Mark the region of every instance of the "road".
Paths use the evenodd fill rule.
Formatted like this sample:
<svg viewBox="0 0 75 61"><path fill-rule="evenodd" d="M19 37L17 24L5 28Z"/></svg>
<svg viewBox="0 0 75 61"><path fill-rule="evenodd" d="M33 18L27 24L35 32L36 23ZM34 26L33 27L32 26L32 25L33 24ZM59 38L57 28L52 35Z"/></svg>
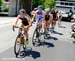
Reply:
<svg viewBox="0 0 75 61"><path fill-rule="evenodd" d="M1 24L0 31L0 61L74 61L75 59L75 46L72 42L75 40L73 39L72 39L70 34L71 30L70 28L71 24L68 22L62 22L62 23L61 27L58 27L58 24L55 29L56 32L51 34L51 38L50 39L46 39L45 42L46 42L44 46L42 45L35 47L32 45L32 39L31 41L33 33L35 28L35 24L33 24L33 25L30 29L29 33L30 37L29 35L30 42L29 47L33 48L32 49L32 51L27 53L27 56L26 56L22 58L23 57L16 58L14 52L13 46L14 46L15 39L17 35L17 28L15 32L12 31L12 28L10 23L11 21L10 20L12 19L12 20L16 18L12 18L11 19L7 18L9 21L7 25L6 23L4 26L4 22L2 26ZM0 19L3 19L5 23L5 19L1 18Z"/></svg>

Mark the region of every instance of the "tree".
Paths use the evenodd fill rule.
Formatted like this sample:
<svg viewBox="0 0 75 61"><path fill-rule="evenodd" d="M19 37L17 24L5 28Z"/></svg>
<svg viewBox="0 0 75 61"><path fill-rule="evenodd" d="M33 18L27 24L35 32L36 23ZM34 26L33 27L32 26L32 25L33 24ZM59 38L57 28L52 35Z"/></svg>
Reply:
<svg viewBox="0 0 75 61"><path fill-rule="evenodd" d="M33 0L32 4L33 3L32 7L33 5L33 8L37 7L39 5L43 5L44 7L44 4L42 4L46 1L44 0Z"/></svg>
<svg viewBox="0 0 75 61"><path fill-rule="evenodd" d="M30 12L32 8L32 0L19 0L19 9L25 9L28 14L30 14Z"/></svg>
<svg viewBox="0 0 75 61"><path fill-rule="evenodd" d="M1 11L2 0L0 0L0 13Z"/></svg>
<svg viewBox="0 0 75 61"><path fill-rule="evenodd" d="M46 7L44 8L51 8L51 9L55 6L56 0L45 0L44 6Z"/></svg>
<svg viewBox="0 0 75 61"><path fill-rule="evenodd" d="M55 6L56 0L33 0L33 8L38 6L39 5L43 5L45 9L46 8L53 8Z"/></svg>

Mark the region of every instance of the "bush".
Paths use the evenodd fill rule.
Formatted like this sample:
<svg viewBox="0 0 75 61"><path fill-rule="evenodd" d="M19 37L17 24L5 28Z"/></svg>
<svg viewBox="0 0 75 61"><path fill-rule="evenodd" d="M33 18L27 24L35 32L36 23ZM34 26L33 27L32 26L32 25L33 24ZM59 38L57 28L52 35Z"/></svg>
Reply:
<svg viewBox="0 0 75 61"><path fill-rule="evenodd" d="M7 12L8 12L8 8L6 8L2 11Z"/></svg>
<svg viewBox="0 0 75 61"><path fill-rule="evenodd" d="M4 12L8 12L8 8L9 9L8 5L2 4L2 11Z"/></svg>

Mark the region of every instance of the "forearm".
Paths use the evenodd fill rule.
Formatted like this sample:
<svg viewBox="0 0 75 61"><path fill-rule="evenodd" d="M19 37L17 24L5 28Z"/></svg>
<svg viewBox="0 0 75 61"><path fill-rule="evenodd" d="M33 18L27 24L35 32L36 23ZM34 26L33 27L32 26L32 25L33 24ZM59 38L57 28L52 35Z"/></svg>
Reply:
<svg viewBox="0 0 75 61"><path fill-rule="evenodd" d="M16 25L18 21L19 17L18 15L16 19L15 20L15 21L13 25Z"/></svg>
<svg viewBox="0 0 75 61"><path fill-rule="evenodd" d="M35 15L33 15L32 20L33 23L35 19Z"/></svg>

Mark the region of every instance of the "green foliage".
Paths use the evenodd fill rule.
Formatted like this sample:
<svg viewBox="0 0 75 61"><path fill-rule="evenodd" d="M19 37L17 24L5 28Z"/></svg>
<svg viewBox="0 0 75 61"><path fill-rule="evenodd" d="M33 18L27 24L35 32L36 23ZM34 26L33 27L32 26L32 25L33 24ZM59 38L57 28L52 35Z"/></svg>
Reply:
<svg viewBox="0 0 75 61"><path fill-rule="evenodd" d="M1 10L4 12L8 12L9 6L5 4L2 4Z"/></svg>
<svg viewBox="0 0 75 61"><path fill-rule="evenodd" d="M44 4L45 8L51 8L51 9L55 6L56 0L46 0Z"/></svg>
<svg viewBox="0 0 75 61"><path fill-rule="evenodd" d="M0 1L0 7L2 5L3 1L1 0Z"/></svg>
<svg viewBox="0 0 75 61"><path fill-rule="evenodd" d="M0 0L0 13L1 11L1 6L3 2L4 1Z"/></svg>
<svg viewBox="0 0 75 61"><path fill-rule="evenodd" d="M53 8L55 6L56 0L33 0L33 8L38 6L39 5L43 5L45 9L46 8Z"/></svg>
<svg viewBox="0 0 75 61"><path fill-rule="evenodd" d="M45 0L33 0L32 5L33 3L33 8L38 6L39 5L44 5L43 2L44 4Z"/></svg>

